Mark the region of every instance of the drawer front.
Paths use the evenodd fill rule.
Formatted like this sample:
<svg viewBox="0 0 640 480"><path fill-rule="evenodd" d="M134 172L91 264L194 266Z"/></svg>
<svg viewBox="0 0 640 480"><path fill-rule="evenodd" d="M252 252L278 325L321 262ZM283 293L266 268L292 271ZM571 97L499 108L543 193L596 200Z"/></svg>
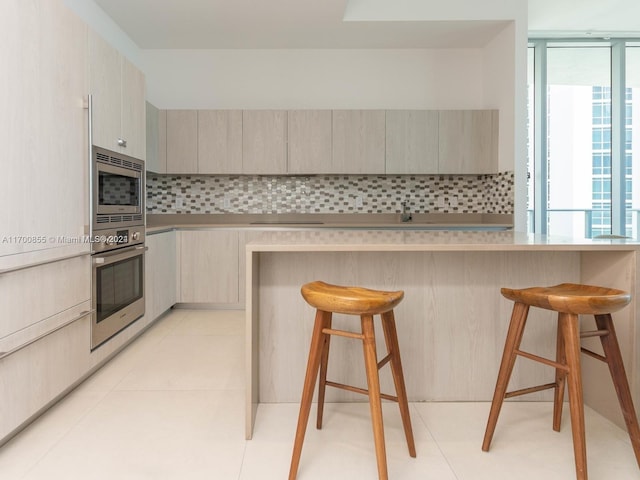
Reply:
<svg viewBox="0 0 640 480"><path fill-rule="evenodd" d="M30 328L39 323L90 300L90 259L87 255L6 273L0 275L0 305L3 311L3 322L0 322L0 340L19 331Z"/></svg>

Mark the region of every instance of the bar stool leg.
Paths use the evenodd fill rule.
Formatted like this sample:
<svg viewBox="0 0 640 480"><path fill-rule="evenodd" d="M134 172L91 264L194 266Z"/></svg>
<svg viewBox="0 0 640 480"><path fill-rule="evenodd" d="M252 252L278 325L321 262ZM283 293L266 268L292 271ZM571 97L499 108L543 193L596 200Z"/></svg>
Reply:
<svg viewBox="0 0 640 480"><path fill-rule="evenodd" d="M496 425L516 359L516 355L515 351L519 348L522 338L529 308L529 306L522 303L515 302L514 305L497 380L491 407L482 447L482 451L488 451L492 440Z"/></svg>
<svg viewBox="0 0 640 480"><path fill-rule="evenodd" d="M607 330L610 334L600 337L601 342L610 371L630 438L635 455L639 466L640 466L640 430L630 391L628 382L619 346L612 319L610 314L595 316L597 327L600 330Z"/></svg>
<svg viewBox="0 0 640 480"><path fill-rule="evenodd" d="M317 405L317 417L316 428L321 430L322 426L326 384L328 360L331 335L324 335L324 340L322 348L322 353L320 365L319 382ZM328 324L326 328L331 328L331 319L329 319Z"/></svg>
<svg viewBox="0 0 640 480"><path fill-rule="evenodd" d="M561 428L561 422L565 388L566 372L556 368L555 380L556 384L554 396L553 426L553 430L559 432ZM566 360L564 339L559 319L558 322L557 328L556 353L556 362L560 364L566 364Z"/></svg>
<svg viewBox="0 0 640 480"><path fill-rule="evenodd" d="M362 315L361 320L363 337L363 346L369 398L373 429L374 439L377 461L379 480L388 480L385 444L379 381L373 317L370 315Z"/></svg>
<svg viewBox="0 0 640 480"><path fill-rule="evenodd" d="M385 340L388 352L391 354L391 369L397 396L400 411L410 456L416 458L415 444L412 429L408 401L404 379L396 328L394 314L393 310L382 314L382 323Z"/></svg>
<svg viewBox="0 0 640 480"><path fill-rule="evenodd" d="M558 317L560 322L565 344L566 360L569 371L567 378L573 440L576 471L576 476L578 480L587 480L586 448L582 382L581 373L580 358L581 348L580 343L579 320L576 314L559 313Z"/></svg>
<svg viewBox="0 0 640 480"><path fill-rule="evenodd" d="M312 399L321 359L325 334L321 333L324 328L329 328L332 313L328 312L317 310L315 320L306 372L295 438L289 475L289 480L293 480L296 478L305 434L309 416Z"/></svg>

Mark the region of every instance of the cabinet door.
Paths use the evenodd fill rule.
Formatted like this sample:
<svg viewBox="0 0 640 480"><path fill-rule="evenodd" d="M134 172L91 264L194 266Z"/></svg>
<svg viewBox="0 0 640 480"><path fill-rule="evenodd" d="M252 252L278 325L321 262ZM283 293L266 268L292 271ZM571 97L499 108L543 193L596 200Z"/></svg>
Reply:
<svg viewBox="0 0 640 480"><path fill-rule="evenodd" d="M498 127L496 110L461 110L459 111L439 111L439 172L449 174L474 174L497 173L498 169L497 148L497 133Z"/></svg>
<svg viewBox="0 0 640 480"><path fill-rule="evenodd" d="M162 314L176 303L176 233L172 231L146 236L146 244L148 250L145 256L146 306L145 316L153 320Z"/></svg>
<svg viewBox="0 0 640 480"><path fill-rule="evenodd" d="M167 110L159 110L158 115L158 173L167 173Z"/></svg>
<svg viewBox="0 0 640 480"><path fill-rule="evenodd" d="M242 110L199 110L198 115L198 172L214 174L242 174Z"/></svg>
<svg viewBox="0 0 640 480"><path fill-rule="evenodd" d="M386 174L438 174L438 112L422 110L387 110L386 115Z"/></svg>
<svg viewBox="0 0 640 480"><path fill-rule="evenodd" d="M148 102L146 104L146 158L145 167L147 171L160 173L159 156L159 111L155 106Z"/></svg>
<svg viewBox="0 0 640 480"><path fill-rule="evenodd" d="M218 231L185 231L179 232L179 302L186 303L202 302L207 303L237 303L239 274L238 259L238 231Z"/></svg>
<svg viewBox="0 0 640 480"><path fill-rule="evenodd" d="M121 152L133 157L144 160L146 159L146 125L145 78L141 71L125 58L121 56L122 66L121 128L121 136L126 142L126 147L121 148Z"/></svg>
<svg viewBox="0 0 640 480"><path fill-rule="evenodd" d="M358 174L363 173L376 174L385 172L385 112L381 110L333 110L332 132L333 142L332 147L333 165L336 173Z"/></svg>
<svg viewBox="0 0 640 480"><path fill-rule="evenodd" d="M87 92L86 62L87 58L87 27L60 0L0 2L0 28L4 44L0 51L0 64L3 71L0 92L0 140L3 146L0 180L0 203L2 207L0 226L0 256L37 250L53 252L55 248L69 246L56 240L56 236L77 237L84 233L84 227L87 223L87 203L85 195L88 173L86 111L83 107ZM79 250L88 250L88 245L75 245Z"/></svg>
<svg viewBox="0 0 640 480"><path fill-rule="evenodd" d="M197 110L166 110L166 137L167 173L198 173L197 142Z"/></svg>
<svg viewBox="0 0 640 480"><path fill-rule="evenodd" d="M328 110L290 110L288 114L288 173L299 174L328 174L333 172L332 159L332 112Z"/></svg>
<svg viewBox="0 0 640 480"><path fill-rule="evenodd" d="M93 144L114 151L122 151L118 145L118 140L121 136L122 66L122 61L120 53L112 47L95 32L89 28L89 64L90 92L92 96L93 116Z"/></svg>
<svg viewBox="0 0 640 480"><path fill-rule="evenodd" d="M244 110L243 115L243 174L286 174L286 144L287 112L279 110Z"/></svg>

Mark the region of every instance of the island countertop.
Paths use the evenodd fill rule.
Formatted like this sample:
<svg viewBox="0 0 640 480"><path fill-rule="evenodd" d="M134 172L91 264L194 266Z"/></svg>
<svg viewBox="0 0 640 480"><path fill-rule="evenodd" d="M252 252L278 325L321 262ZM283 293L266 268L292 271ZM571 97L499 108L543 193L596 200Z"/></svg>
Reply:
<svg viewBox="0 0 640 480"><path fill-rule="evenodd" d="M247 244L247 251L289 251L293 252L330 251L488 251L537 251L549 250L564 251L626 251L640 249L640 242L627 239L591 239L568 237L557 237L529 234L510 230L500 231L453 230L418 231L413 230L316 230L270 231L264 232L257 238Z"/></svg>

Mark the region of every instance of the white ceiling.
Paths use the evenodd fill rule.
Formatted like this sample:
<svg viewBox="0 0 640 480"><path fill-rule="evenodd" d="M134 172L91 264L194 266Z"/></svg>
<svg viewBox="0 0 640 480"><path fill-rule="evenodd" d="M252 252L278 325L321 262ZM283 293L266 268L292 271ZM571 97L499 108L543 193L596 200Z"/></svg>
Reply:
<svg viewBox="0 0 640 480"><path fill-rule="evenodd" d="M349 48L460 48L484 45L506 26L506 21L495 20L454 22L436 21L343 21L349 0L94 0L98 5L121 27L141 49L172 49ZM616 36L615 32L626 34L640 34L640 0L529 0L529 30L532 35L584 35L587 31L598 36Z"/></svg>

